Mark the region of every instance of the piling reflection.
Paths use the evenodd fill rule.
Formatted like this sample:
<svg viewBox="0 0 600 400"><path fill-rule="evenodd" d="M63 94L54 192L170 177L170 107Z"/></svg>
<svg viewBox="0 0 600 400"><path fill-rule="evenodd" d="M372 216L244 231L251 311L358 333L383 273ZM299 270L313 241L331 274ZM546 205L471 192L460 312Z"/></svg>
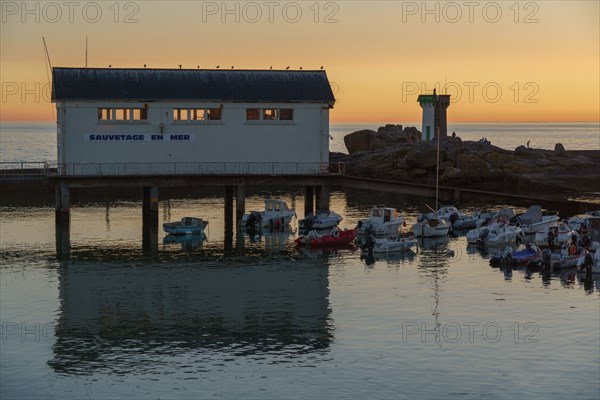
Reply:
<svg viewBox="0 0 600 400"><path fill-rule="evenodd" d="M327 351L333 339L334 329L330 316L328 268L327 260L292 260L280 258L266 262L245 258L243 262L195 261L143 262L142 258L135 262L120 263L72 261L61 267L59 277L60 316L56 328L56 341L53 347L54 357L48 364L57 372L72 374L125 371L132 373L154 367L165 359L165 355L198 355L218 350L218 358L237 357L263 357L267 354L291 360L309 353Z"/></svg>

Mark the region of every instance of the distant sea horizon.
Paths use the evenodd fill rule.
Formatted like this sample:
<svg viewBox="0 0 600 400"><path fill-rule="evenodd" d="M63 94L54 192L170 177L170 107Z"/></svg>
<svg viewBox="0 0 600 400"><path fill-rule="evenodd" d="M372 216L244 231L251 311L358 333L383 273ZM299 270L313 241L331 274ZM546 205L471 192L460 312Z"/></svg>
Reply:
<svg viewBox="0 0 600 400"><path fill-rule="evenodd" d="M465 122L457 123L449 122L448 127L448 134L454 132L464 140L478 140L486 137L492 144L505 149L513 150L520 145L526 145L529 140L531 148L554 149L555 143L562 143L567 150L600 150L600 122ZM52 122L0 122L0 162L56 162L56 125ZM348 153L344 143L344 136L358 130L367 129L375 130L387 124L398 124L404 127L413 126L420 130L421 122L330 122L330 152Z"/></svg>

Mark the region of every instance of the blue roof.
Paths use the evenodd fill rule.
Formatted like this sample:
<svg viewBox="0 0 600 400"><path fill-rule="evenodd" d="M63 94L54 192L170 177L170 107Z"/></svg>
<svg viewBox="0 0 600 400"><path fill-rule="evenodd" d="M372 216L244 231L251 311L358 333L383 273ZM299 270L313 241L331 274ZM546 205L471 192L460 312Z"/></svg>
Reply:
<svg viewBox="0 0 600 400"><path fill-rule="evenodd" d="M227 102L311 102L334 104L335 99L325 71L321 70L246 70L158 69L76 68L54 67L53 72L52 101L75 100L189 100Z"/></svg>

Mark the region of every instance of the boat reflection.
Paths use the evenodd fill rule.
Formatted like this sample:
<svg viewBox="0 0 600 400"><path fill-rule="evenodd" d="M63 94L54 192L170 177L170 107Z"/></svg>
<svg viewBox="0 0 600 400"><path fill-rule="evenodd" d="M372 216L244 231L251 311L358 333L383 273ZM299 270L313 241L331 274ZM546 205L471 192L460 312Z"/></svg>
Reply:
<svg viewBox="0 0 600 400"><path fill-rule="evenodd" d="M207 238L204 232L196 235L175 235L169 234L163 238L163 245L180 244L183 251L190 252L201 249L204 242Z"/></svg>
<svg viewBox="0 0 600 400"><path fill-rule="evenodd" d="M216 350L222 357L263 357L267 352L290 360L314 352L327 351L333 339L334 330L329 301L329 272L327 260L285 260L280 258L272 261L245 259L243 266L234 261L176 261L162 262L138 260L134 266L104 262L71 261L60 267L59 284L60 311L55 333L54 356L48 363L55 371L68 374L84 374L125 371L129 373L156 366L167 355L199 356L209 351L214 359Z"/></svg>

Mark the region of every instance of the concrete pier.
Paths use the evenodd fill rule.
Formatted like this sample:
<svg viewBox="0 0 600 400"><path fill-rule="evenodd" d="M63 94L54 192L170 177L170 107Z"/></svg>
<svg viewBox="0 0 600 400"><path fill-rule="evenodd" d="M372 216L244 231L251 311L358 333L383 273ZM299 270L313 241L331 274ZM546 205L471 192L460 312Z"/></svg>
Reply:
<svg viewBox="0 0 600 400"><path fill-rule="evenodd" d="M56 212L68 216L70 209L70 189L68 183L64 182L58 182L55 186L55 208Z"/></svg>
<svg viewBox="0 0 600 400"><path fill-rule="evenodd" d="M158 186L143 186L143 192L142 211L143 215L142 222L142 250L144 255L148 257L153 257L158 255L158 206Z"/></svg>
<svg viewBox="0 0 600 400"><path fill-rule="evenodd" d="M68 213L56 212L55 225L55 241L56 253L57 259L62 260L68 260L70 257L70 219Z"/></svg>
<svg viewBox="0 0 600 400"><path fill-rule="evenodd" d="M233 198L235 186L231 185L225 186L224 211L224 250L225 254L229 255L232 253L233 245L233 227L234 223L233 216Z"/></svg>
<svg viewBox="0 0 600 400"><path fill-rule="evenodd" d="M306 186L305 191L305 203L304 212L305 216L309 214L314 212L314 187L312 186Z"/></svg>
<svg viewBox="0 0 600 400"><path fill-rule="evenodd" d="M237 184L236 195L236 216L235 220L236 222L240 221L245 213L245 185L243 184L239 184L238 186Z"/></svg>

